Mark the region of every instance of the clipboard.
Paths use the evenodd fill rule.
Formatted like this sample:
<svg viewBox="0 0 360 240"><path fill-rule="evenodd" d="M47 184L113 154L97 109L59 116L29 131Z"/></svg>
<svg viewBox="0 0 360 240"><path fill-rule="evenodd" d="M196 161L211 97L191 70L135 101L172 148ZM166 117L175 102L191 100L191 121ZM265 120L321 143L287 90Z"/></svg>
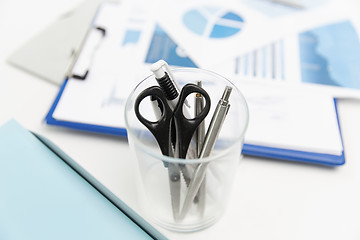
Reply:
<svg viewBox="0 0 360 240"><path fill-rule="evenodd" d="M88 30L94 16L102 0L91 0L83 2L74 9L62 16L37 35L31 39L9 56L7 60L9 63L19 68L42 78L59 86L63 83L64 77L67 75L81 50L83 42L87 35ZM59 36L68 36L60 41L59 40Z"/></svg>
<svg viewBox="0 0 360 240"><path fill-rule="evenodd" d="M95 56L94 51L86 51L87 48L85 44L83 51L74 67L72 77L70 76L65 80L46 117L45 122L50 125L65 127L78 130L102 134L114 135L121 137L126 137L126 132L125 125L119 119L111 122L101 122L93 120L98 116L89 114L85 122L78 117L74 117L75 121L57 117L56 111L60 109L61 99L64 98L65 92L71 88L70 84L79 81L88 81L91 76L92 69L85 66L98 67L95 61L89 61L89 56ZM336 100L328 102L326 106L336 113L331 115L331 119L334 123L332 126L332 131L338 131L337 142L337 151L329 153L323 151L298 149L291 146L282 147L281 145L274 145L270 144L266 145L259 143L248 142L246 138L243 147L243 154L253 156L284 160L332 166L338 166L345 163L345 158L340 129L339 120L337 114L337 109ZM182 54L179 50L179 46L170 38L165 31L157 26L152 27L147 26L146 29L152 29L153 33L148 38L148 44L143 54L142 61L130 59L130 63L126 66L126 71L141 71L141 67L149 69L150 64L162 58L173 66L194 67L198 66L186 54ZM91 49L96 49L99 42L103 41L102 36L107 36L108 29L101 24L94 26L88 38L87 42ZM137 36L134 31L129 35L123 34L123 38L122 42L129 42L133 45L136 40ZM166 55L159 54L159 46L166 46L171 46L163 52L169 53ZM106 6L98 12L101 14L115 7L106 5ZM84 108L80 108L67 115L76 115ZM129 92L123 90L122 95L124 102ZM147 76L137 77L137 82ZM69 109L74 102L68 101ZM136 66L135 70L131 69L132 63ZM91 37L92 32L99 37ZM130 85L129 89L131 89L136 85ZM124 114L119 109L119 115ZM82 56L87 60L81 61ZM102 79L104 85L108 84ZM81 104L86 105L87 101ZM99 31L99 26L103 29ZM110 67L107 71L112 71ZM109 16L109 13L103 15ZM105 91L99 90L100 93ZM167 41L165 45L163 41ZM119 73L120 77L123 74ZM105 62L99 60L98 62ZM74 78L74 72L76 77Z"/></svg>
<svg viewBox="0 0 360 240"><path fill-rule="evenodd" d="M243 146L242 153L249 156L269 158L290 161L300 162L332 166L337 166L345 164L345 156L344 151L338 155L328 154L324 154L313 152L300 151L289 149L277 148L257 145L244 143ZM126 128L119 128L87 124L83 123L64 121L54 119L52 116L57 103L66 84L66 81L65 81L57 97L46 118L47 124L59 126L73 129L83 131L101 134L112 135L122 137L126 137ZM334 105L337 113L337 99L334 99ZM339 126L340 135L341 134L340 123ZM338 114L337 119L339 124Z"/></svg>

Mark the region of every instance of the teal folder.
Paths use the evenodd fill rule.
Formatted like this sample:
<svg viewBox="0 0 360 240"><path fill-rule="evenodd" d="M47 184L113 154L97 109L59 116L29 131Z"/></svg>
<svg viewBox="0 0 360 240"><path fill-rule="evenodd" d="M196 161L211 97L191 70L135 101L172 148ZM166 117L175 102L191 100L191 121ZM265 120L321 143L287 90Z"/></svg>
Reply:
<svg viewBox="0 0 360 240"><path fill-rule="evenodd" d="M11 120L0 128L0 239L34 239L38 240L47 239L88 239L167 239L154 228L119 199L51 142L44 138L30 132L23 128L15 121Z"/></svg>

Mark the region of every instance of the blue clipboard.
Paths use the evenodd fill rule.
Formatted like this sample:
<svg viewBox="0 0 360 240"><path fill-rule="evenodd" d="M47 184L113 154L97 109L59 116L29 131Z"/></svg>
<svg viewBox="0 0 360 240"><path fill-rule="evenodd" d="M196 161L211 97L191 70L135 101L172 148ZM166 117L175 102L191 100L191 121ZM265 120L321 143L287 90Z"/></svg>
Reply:
<svg viewBox="0 0 360 240"><path fill-rule="evenodd" d="M243 143L243 154L251 156L262 157L276 159L309 163L333 166L343 165L345 162L344 150L341 155L335 155L298 151L289 149L285 149L254 145ZM164 30L157 26L154 31L150 46L149 45L148 53L145 59L145 63L153 63L160 59L164 59L169 65L187 67L197 67L195 63L187 56L178 56L177 51L178 45L170 38ZM53 116L55 110L66 86L70 79L66 79L62 85L57 96L46 117L45 118L45 122L50 125L60 126L83 131L125 137L127 136L126 129L122 128L88 124L79 122L73 122L55 119ZM335 109L337 115L337 103L334 98ZM166 51L157 51L165 47L162 46L167 46ZM338 126L340 130L339 120L337 117ZM128 39L129 42L132 39Z"/></svg>
<svg viewBox="0 0 360 240"><path fill-rule="evenodd" d="M331 166L337 166L345 164L345 155L343 150L341 155L335 155L318 153L312 152L298 151L290 149L286 149L269 147L249 144L244 143L243 146L242 153L245 155L275 159L308 163L324 165ZM112 135L123 137L127 137L126 129L122 128L118 128L105 126L94 125L76 122L71 122L67 121L57 120L53 118L53 114L68 80L65 80L50 110L45 119L47 124L70 128L78 130L96 133ZM335 107L340 134L341 136L341 130L339 122L337 107L337 101L338 100L334 99L334 107Z"/></svg>

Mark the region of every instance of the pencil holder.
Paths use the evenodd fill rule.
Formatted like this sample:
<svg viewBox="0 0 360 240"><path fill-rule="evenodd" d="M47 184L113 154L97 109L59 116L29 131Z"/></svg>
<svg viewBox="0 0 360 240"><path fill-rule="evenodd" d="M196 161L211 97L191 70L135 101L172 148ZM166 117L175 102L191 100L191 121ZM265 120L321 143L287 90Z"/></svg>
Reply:
<svg viewBox="0 0 360 240"><path fill-rule="evenodd" d="M172 106L167 97L161 92L164 88L159 86L159 80L153 74L140 82L128 97L125 109L125 120L129 143L138 164L138 197L142 212L152 221L169 230L186 232L195 231L208 227L217 222L224 212L230 195L232 185L241 156L243 140L249 119L247 103L238 88L231 82L218 74L205 70L194 68L178 68L171 71L171 77L178 85L179 96L176 104ZM196 121L197 117L204 117L198 126ZM201 91L195 86L201 86ZM200 111L209 111L204 113Z"/></svg>

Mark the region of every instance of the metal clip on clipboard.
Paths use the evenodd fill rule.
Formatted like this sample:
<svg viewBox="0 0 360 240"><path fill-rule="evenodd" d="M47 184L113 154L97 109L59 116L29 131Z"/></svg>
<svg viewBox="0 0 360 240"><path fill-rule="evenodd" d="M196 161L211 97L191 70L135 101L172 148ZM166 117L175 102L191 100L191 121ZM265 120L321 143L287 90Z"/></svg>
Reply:
<svg viewBox="0 0 360 240"><path fill-rule="evenodd" d="M100 27L95 27L89 30L88 36L85 42L81 51L82 52L76 61L73 67L69 73L68 76L70 78L82 80L85 80L87 76L95 58L95 56L106 35L106 31L104 28Z"/></svg>

